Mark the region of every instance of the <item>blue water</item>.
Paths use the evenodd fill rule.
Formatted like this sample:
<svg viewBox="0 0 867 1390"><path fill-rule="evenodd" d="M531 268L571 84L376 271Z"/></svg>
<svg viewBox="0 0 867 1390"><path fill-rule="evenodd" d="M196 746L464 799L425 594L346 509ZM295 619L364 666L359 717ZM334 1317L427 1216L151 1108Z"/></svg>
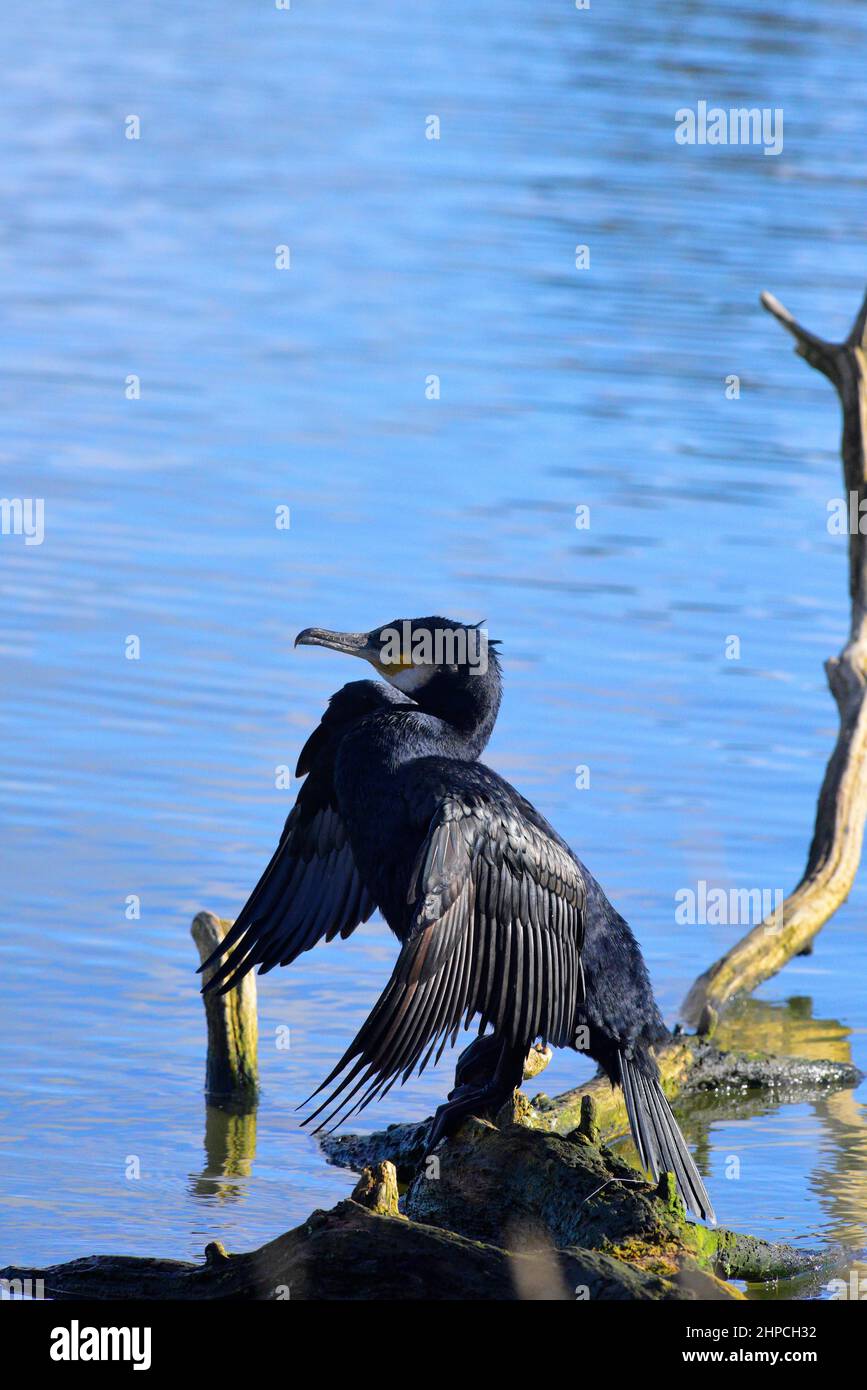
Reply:
<svg viewBox="0 0 867 1390"><path fill-rule="evenodd" d="M789 338L757 305L764 287L824 337L846 334L865 284L863 60L867 15L856 1L768 3L518 4L294 2L290 12L223 1L137 6L8 6L0 27L10 61L0 93L2 494L45 499L44 543L0 535L4 732L0 1115L0 1257L39 1263L103 1250L197 1257L211 1237L247 1249L343 1196L352 1184L298 1128L294 1107L331 1066L387 979L395 950L381 922L266 978L260 989L263 1085L255 1157L223 1183L204 1182L203 1022L188 922L201 906L233 916L267 860L295 792L275 788L275 767L291 764L332 689L359 673L335 655L291 648L301 626L360 628L430 610L477 621L502 640L508 692L488 759L554 819L637 928L670 1020L693 977L732 942L735 928L676 925L674 892L697 881L789 889L801 873L836 719L821 664L843 644L847 625L845 541L826 532L826 501L840 493L838 405L828 383L791 355ZM713 1199L725 1224L809 1244L867 1245L863 1091L847 1098L846 1143L823 1101L713 1125L707 1138ZM852 1055L867 1070L867 896L861 882L816 946L760 992L767 1001L806 995L815 1014L852 1028ZM784 150L677 145L673 112L701 101L784 109ZM366 1115L369 1126L428 1114L450 1083L446 1062ZM544 1078L551 1094L585 1075L580 1058L560 1056ZM743 1156L740 1181L723 1177L730 1153ZM576 506L590 506L590 529L575 529ZM575 789L576 765L590 766L590 788ZM590 246L590 268L575 269L577 244ZM424 138L428 116L440 116L440 140ZM140 117L140 140L125 138L127 116Z"/></svg>

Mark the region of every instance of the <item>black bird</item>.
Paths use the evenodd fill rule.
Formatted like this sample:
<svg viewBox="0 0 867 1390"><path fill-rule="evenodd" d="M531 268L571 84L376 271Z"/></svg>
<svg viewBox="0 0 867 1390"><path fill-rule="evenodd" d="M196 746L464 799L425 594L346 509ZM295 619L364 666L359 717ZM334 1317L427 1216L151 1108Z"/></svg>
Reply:
<svg viewBox="0 0 867 1390"><path fill-rule="evenodd" d="M453 1132L466 1114L496 1110L522 1081L524 1059L533 1041L586 1051L624 1092L632 1133L642 1164L656 1176L670 1170L689 1211L715 1221L712 1205L661 1088L651 1049L669 1036L658 1010L638 943L595 879L541 814L499 775L478 761L493 731L501 699L501 671L494 643L479 629L437 617L397 621L365 634L307 628L294 644L324 647L366 659L384 679L352 682L337 692L300 754L296 775L306 777L273 858L208 967L224 957L206 988L226 991L257 964L261 973L290 962L321 940L348 936L378 908L402 945L392 976L360 1032L315 1094L342 1078L309 1120L329 1111L318 1127L344 1119L426 1064L473 1019L479 1019L479 1038L461 1055L454 1089L436 1114L428 1145Z"/></svg>

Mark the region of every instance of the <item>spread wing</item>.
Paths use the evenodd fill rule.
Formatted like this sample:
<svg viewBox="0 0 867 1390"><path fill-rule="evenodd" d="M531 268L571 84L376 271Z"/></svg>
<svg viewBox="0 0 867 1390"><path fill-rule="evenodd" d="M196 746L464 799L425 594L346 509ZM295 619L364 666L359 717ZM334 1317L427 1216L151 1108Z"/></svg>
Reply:
<svg viewBox="0 0 867 1390"><path fill-rule="evenodd" d="M288 963L323 939L345 938L372 914L376 905L359 874L337 805L333 775L337 748L348 727L366 714L409 701L404 696L378 681L351 682L333 696L321 722L307 742L298 760L297 775L307 775L273 857L225 939L200 969L204 970L223 958L204 990L225 993L258 964L260 973Z"/></svg>
<svg viewBox="0 0 867 1390"><path fill-rule="evenodd" d="M408 897L414 906L412 925L387 987L346 1053L314 1095L345 1073L336 1088L308 1120L335 1106L317 1128L360 1109L429 1061L473 1016L480 1015L479 1032L490 1026L508 1042L527 1047L538 1036L556 1046L572 1043L576 1028L576 1010L585 998L581 954L585 892L580 868L568 848L526 801L492 773L476 766L476 784L468 795L445 795L435 812L412 875ZM483 771L488 787L477 785Z"/></svg>

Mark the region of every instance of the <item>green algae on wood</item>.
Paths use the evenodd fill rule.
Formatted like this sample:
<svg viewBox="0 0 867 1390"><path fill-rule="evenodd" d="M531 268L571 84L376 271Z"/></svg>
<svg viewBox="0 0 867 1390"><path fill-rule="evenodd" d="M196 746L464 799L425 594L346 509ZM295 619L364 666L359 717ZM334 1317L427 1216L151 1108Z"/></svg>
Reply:
<svg viewBox="0 0 867 1390"><path fill-rule="evenodd" d="M213 993L203 997L207 1029L206 1093L213 1101L230 1103L241 1110L255 1107L258 1097L258 1023L255 975L250 973L233 989L224 995ZM192 923L191 932L203 963L223 940L231 924L209 912L198 912ZM202 984L207 984L216 966L202 973Z"/></svg>
<svg viewBox="0 0 867 1390"><path fill-rule="evenodd" d="M410 1218L510 1249L533 1249L537 1244L602 1251L636 1267L675 1278L684 1262L711 1275L750 1280L790 1276L817 1268L821 1257L785 1246L688 1221L671 1174L664 1174L656 1187L641 1178L605 1145L595 1146L586 1135L593 1121L586 1115L587 1124L570 1139L521 1125L498 1126L470 1119L449 1143L439 1145L434 1156L438 1162L432 1173L421 1169L408 1190L405 1209Z"/></svg>

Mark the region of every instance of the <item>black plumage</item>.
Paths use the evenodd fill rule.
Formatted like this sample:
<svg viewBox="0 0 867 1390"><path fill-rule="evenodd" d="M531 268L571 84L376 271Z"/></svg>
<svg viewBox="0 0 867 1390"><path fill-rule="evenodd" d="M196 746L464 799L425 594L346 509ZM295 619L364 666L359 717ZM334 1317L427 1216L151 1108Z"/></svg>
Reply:
<svg viewBox="0 0 867 1390"><path fill-rule="evenodd" d="M351 1045L314 1095L334 1087L305 1122L338 1123L429 1063L470 1022L477 1021L480 1038L463 1056L456 1087L435 1117L430 1145L453 1130L465 1114L496 1108L521 1081L524 1059L533 1041L586 1050L622 1090L641 1163L655 1175L670 1170L691 1212L714 1220L711 1204L662 1091L651 1049L667 1037L636 940L591 874L537 810L499 775L478 761L495 725L502 683L497 653L476 629L433 617L392 624L367 634L345 634L307 628L296 644L325 646L367 659L386 680L353 682L339 690L301 752L297 773L306 777L273 858L221 946L206 966L223 957L207 988L229 989L255 965L263 972L291 961L322 939L347 936L378 907L402 945L391 979ZM463 634L465 659L436 637ZM391 633L404 636L396 659Z"/></svg>

